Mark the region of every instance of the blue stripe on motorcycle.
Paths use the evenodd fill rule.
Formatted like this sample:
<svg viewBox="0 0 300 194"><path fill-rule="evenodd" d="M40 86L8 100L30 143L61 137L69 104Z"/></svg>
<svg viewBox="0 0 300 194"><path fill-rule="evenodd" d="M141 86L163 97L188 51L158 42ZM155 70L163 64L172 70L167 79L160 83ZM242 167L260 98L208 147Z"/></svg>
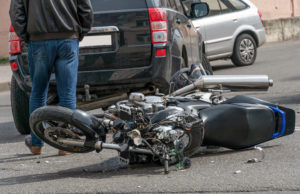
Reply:
<svg viewBox="0 0 300 194"><path fill-rule="evenodd" d="M272 137L273 139L276 138L277 138L283 135L285 131L286 119L285 113L281 110L275 107L270 106L269 108L271 108L275 113L279 113L281 115L282 119L282 123L281 132L274 133Z"/></svg>

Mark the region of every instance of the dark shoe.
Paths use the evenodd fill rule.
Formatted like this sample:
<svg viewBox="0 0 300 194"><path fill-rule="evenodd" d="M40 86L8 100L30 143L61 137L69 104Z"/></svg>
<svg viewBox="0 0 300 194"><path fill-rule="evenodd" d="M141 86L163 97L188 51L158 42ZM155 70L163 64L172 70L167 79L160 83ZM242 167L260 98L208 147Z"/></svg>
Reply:
<svg viewBox="0 0 300 194"><path fill-rule="evenodd" d="M58 155L61 156L71 155L73 153L65 151L61 150L58 150Z"/></svg>
<svg viewBox="0 0 300 194"><path fill-rule="evenodd" d="M25 145L29 148L30 152L34 155L41 155L42 147L36 146L32 146L31 136L29 135L25 137Z"/></svg>

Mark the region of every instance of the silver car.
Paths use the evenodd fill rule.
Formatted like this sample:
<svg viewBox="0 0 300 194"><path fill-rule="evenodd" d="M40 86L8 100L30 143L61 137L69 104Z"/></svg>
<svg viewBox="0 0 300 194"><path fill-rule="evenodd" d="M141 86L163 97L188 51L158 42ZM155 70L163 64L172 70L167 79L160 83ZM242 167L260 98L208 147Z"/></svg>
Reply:
<svg viewBox="0 0 300 194"><path fill-rule="evenodd" d="M265 30L261 19L261 15L255 5L248 0L183 0L184 8L191 7L191 4L199 5L200 2L203 6L206 2L209 8L209 12L207 16L201 17L201 10L195 13L191 13L190 17L193 17L193 24L201 33L203 37L205 52L209 60L213 60L231 58L233 63L238 66L250 65L254 63L257 55L257 47L261 46L266 41ZM191 11L186 9L186 14ZM202 11L204 16L206 14Z"/></svg>

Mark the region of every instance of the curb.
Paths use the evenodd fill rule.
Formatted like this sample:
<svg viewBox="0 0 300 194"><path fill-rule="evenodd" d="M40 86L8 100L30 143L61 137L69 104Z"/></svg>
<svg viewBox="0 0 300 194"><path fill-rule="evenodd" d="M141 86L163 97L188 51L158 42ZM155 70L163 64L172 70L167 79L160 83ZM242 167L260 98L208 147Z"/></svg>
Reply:
<svg viewBox="0 0 300 194"><path fill-rule="evenodd" d="M2 82L4 83L0 83L0 92L5 92L10 90L10 82Z"/></svg>

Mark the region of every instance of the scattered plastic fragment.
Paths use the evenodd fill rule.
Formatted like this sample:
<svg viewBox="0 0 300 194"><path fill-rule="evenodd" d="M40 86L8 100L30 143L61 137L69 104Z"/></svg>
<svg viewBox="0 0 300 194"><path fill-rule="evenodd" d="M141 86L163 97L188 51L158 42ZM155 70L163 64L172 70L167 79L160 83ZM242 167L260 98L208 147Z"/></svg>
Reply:
<svg viewBox="0 0 300 194"><path fill-rule="evenodd" d="M141 186L137 186L137 188L141 188Z"/></svg>
<svg viewBox="0 0 300 194"><path fill-rule="evenodd" d="M233 173L235 174L240 174L241 172L241 170L238 170Z"/></svg>
<svg viewBox="0 0 300 194"><path fill-rule="evenodd" d="M45 163L49 164L50 162L46 160Z"/></svg>
<svg viewBox="0 0 300 194"><path fill-rule="evenodd" d="M264 160L265 156L265 152L264 151L261 147L257 146L256 146L253 148L261 152L262 155L260 161Z"/></svg>
<svg viewBox="0 0 300 194"><path fill-rule="evenodd" d="M214 163L216 161L210 161L210 163Z"/></svg>
<svg viewBox="0 0 300 194"><path fill-rule="evenodd" d="M258 163L260 161L256 158L252 158L254 159L250 159L246 162L249 163Z"/></svg>
<svg viewBox="0 0 300 194"><path fill-rule="evenodd" d="M247 161L247 163L255 163L262 162L263 161L265 157L265 153L263 149L260 147L256 146L252 148L260 152L261 154L261 158L260 159L256 158L252 158Z"/></svg>

